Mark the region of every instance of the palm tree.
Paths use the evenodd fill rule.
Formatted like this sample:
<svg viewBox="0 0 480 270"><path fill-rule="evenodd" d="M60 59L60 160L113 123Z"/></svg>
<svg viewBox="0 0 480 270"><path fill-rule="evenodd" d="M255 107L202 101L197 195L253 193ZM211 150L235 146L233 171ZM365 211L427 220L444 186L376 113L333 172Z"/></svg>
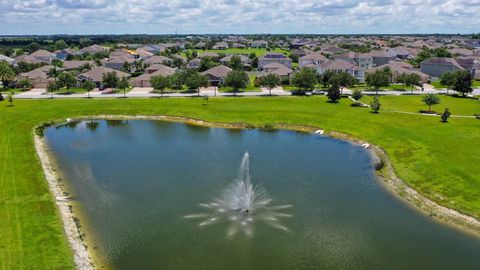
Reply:
<svg viewBox="0 0 480 270"><path fill-rule="evenodd" d="M6 62L2 61L0 61L0 80L2 83L2 88L5 89L9 81L13 81L15 77L15 74L11 68ZM3 97L2 94L2 90L0 90L0 99L4 98Z"/></svg>
<svg viewBox="0 0 480 270"><path fill-rule="evenodd" d="M55 79L55 83L57 83L57 78L60 73L60 72L55 65L54 67L49 70L48 69L47 75L48 77L53 78Z"/></svg>

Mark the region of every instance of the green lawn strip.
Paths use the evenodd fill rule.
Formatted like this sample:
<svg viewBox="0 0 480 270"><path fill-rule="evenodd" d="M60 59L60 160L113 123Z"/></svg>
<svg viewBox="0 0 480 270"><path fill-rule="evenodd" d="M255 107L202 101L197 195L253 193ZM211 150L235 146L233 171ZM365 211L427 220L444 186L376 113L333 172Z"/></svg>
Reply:
<svg viewBox="0 0 480 270"><path fill-rule="evenodd" d="M7 102L0 102L0 233L0 269L73 269L71 255L54 202L50 195L33 145L32 127L51 120L86 115L116 114L121 115L164 115L190 117L215 122L247 123L258 126L269 124L299 124L315 126L327 130L344 132L382 147L390 157L398 175L419 192L441 204L480 218L480 167L476 158L480 155L480 122L476 119L451 118L447 124L440 123L439 117L402 114L386 111L373 115L369 109L350 107L351 101L344 98L337 104L328 103L325 96L310 97L272 97L212 98L206 101L196 98L141 99L90 99L16 100L13 107L9 107ZM398 105L403 111L416 110L407 100L414 101L416 97L379 97L386 108L398 98ZM470 106L471 100L452 98L450 109L455 113Z"/></svg>
<svg viewBox="0 0 480 270"><path fill-rule="evenodd" d="M53 92L56 94L66 95L71 94L82 94L87 92L84 88L80 88L74 87L76 88L72 88L68 89L66 88L58 89L60 90Z"/></svg>
<svg viewBox="0 0 480 270"><path fill-rule="evenodd" d="M439 82L441 81L436 80L438 81L431 82L430 84L436 89L445 89L448 87L443 85ZM480 80L474 80L472 84L473 88L480 88Z"/></svg>
<svg viewBox="0 0 480 270"><path fill-rule="evenodd" d="M391 84L391 85L384 87L378 90L381 91L411 91L411 88L407 86L401 85L403 84ZM375 91L374 89L370 87L365 84L358 84L352 87L350 87L348 88L352 90L355 89L359 89L365 91Z"/></svg>
<svg viewBox="0 0 480 270"><path fill-rule="evenodd" d="M480 101L477 99L456 97L440 95L440 104L432 106L432 109L438 113L442 113L445 108L449 108L450 112L455 115L467 115L472 116L480 113ZM422 110L428 110L428 106L423 103L421 95L408 96L403 95L401 96L381 96L379 99L382 105L382 109L394 110L399 111L414 112L418 113ZM373 96L364 96L360 101L364 103L369 104L373 100Z"/></svg>

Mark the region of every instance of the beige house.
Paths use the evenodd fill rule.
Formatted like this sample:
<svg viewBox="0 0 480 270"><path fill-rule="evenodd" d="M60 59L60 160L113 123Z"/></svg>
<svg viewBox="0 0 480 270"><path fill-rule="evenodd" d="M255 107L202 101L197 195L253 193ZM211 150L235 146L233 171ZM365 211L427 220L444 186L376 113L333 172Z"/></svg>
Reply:
<svg viewBox="0 0 480 270"><path fill-rule="evenodd" d="M150 82L151 78L155 76L159 76L166 77L172 75L176 72L176 69L161 65L157 64L159 65L154 65L148 68L151 68L143 74L131 80L134 87L151 87L151 83Z"/></svg>
<svg viewBox="0 0 480 270"><path fill-rule="evenodd" d="M224 83L225 78L230 71L233 71L230 68L223 65L219 65L212 68L204 72L201 74L207 77L210 84L214 86L218 86Z"/></svg>

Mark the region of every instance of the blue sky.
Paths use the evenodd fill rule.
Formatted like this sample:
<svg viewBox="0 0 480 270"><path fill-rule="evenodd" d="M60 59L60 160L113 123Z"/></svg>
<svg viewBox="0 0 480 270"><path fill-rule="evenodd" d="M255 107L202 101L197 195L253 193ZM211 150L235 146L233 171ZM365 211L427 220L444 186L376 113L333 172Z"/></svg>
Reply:
<svg viewBox="0 0 480 270"><path fill-rule="evenodd" d="M178 30L178 34L232 33L236 34L247 33L294 33L329 34L344 33L348 34L395 33L401 34L410 33L467 33L480 32L480 0L373 0L367 1L347 0L197 0L20 0L0 0L0 34L122 34L126 33L171 34Z"/></svg>

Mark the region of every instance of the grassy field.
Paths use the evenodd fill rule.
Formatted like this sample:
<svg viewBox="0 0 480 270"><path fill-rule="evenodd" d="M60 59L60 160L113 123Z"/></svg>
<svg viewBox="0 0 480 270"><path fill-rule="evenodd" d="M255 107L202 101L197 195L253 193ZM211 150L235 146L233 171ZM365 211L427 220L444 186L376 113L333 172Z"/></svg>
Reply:
<svg viewBox="0 0 480 270"><path fill-rule="evenodd" d="M391 84L388 86L380 88L379 91L391 90L396 91L411 91L411 88L407 86L405 86L401 84ZM368 91L374 91L374 89L369 87L365 84L364 83L362 84L358 84L353 87L350 87L350 89L358 89ZM415 88L414 90L416 90Z"/></svg>
<svg viewBox="0 0 480 270"><path fill-rule="evenodd" d="M440 104L432 106L432 110L441 113L445 108L449 108L452 114L459 115L468 115L472 116L480 113L480 100L475 99L455 97L440 95ZM422 101L422 96L416 95L411 96L383 96L379 98L383 109L390 110L413 112L420 112L420 110L427 110L428 106ZM373 100L373 96L364 96L360 101L369 104Z"/></svg>
<svg viewBox="0 0 480 270"><path fill-rule="evenodd" d="M389 154L398 175L410 185L426 196L440 203L480 219L480 169L478 165L480 133L480 120L452 118L447 124L440 123L438 117L402 114L386 111L373 115L368 109L351 107L351 101L346 99L336 104L328 103L325 97L317 97L211 98L206 102L200 98L105 99L31 100L15 100L13 107L9 107L7 102L0 103L0 269L73 269L71 255L54 202L49 193L46 182L34 149L31 128L47 121L84 115L107 114L136 115L165 115L190 117L216 122L249 123L258 127L267 124L303 124L324 128L327 132L335 130L347 133L380 146ZM385 108L397 106L402 109L416 111L417 97L380 97ZM453 113L472 108L471 112L475 111L472 100L448 98L442 98L442 102L448 103Z"/></svg>

